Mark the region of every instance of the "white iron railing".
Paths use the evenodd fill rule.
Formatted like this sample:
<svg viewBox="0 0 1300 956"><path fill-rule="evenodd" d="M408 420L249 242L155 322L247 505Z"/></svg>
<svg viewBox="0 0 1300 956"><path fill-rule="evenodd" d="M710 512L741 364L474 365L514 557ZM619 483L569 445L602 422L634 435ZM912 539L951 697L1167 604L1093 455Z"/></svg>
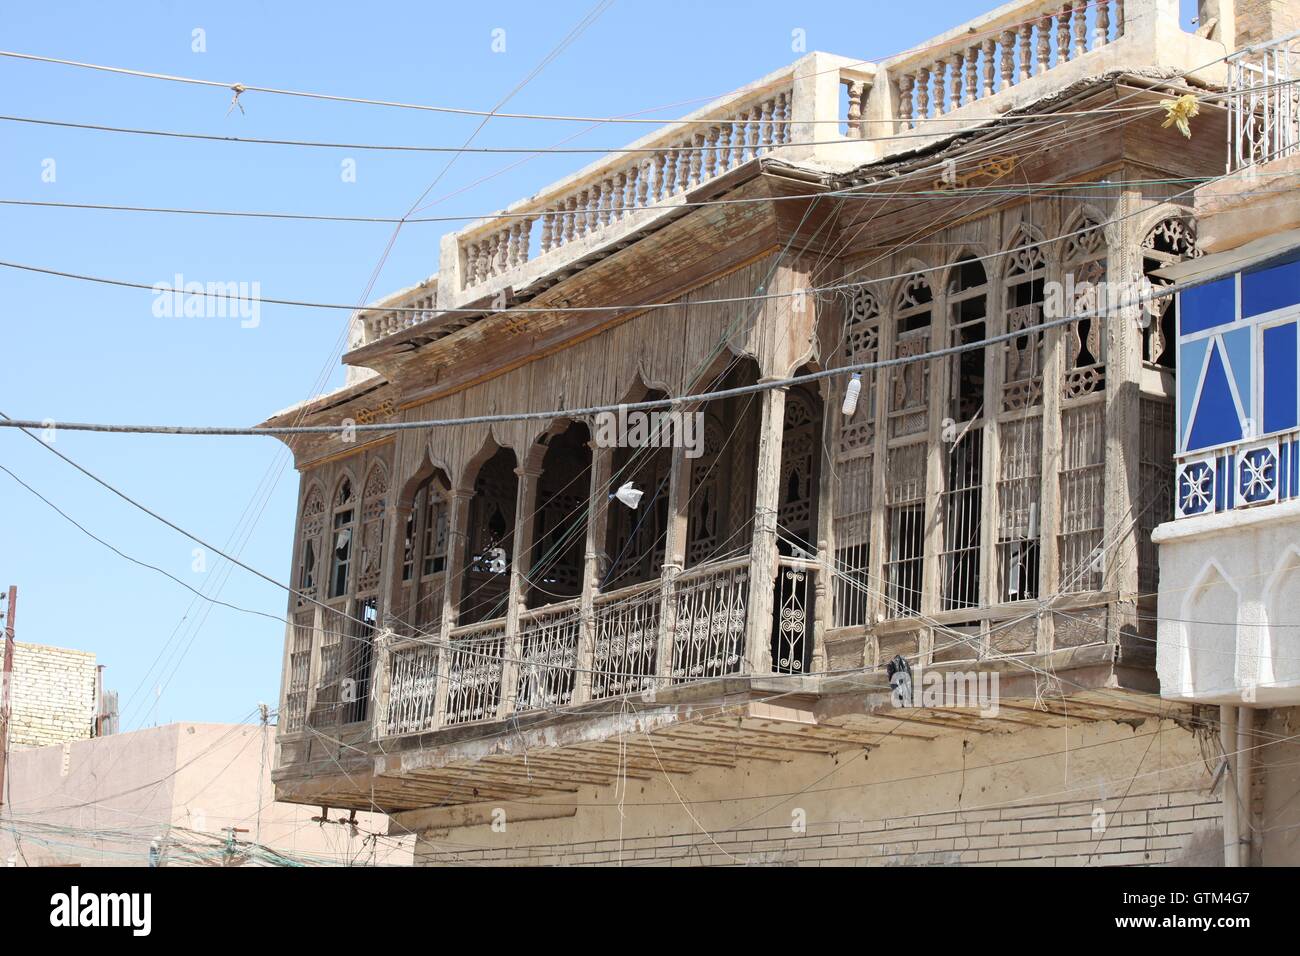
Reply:
<svg viewBox="0 0 1300 956"><path fill-rule="evenodd" d="M1292 35L1242 50L1229 59L1227 108L1229 113L1227 172L1231 172L1293 154L1300 143L1300 97L1294 84L1295 68L1300 51L1300 35Z"/></svg>

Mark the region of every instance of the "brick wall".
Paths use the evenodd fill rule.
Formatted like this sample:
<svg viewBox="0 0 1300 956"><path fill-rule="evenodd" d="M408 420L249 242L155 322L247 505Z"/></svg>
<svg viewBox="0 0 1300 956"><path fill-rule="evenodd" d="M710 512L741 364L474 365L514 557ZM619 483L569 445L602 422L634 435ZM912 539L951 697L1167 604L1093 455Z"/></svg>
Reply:
<svg viewBox="0 0 1300 956"><path fill-rule="evenodd" d="M498 849L468 850L421 840L416 849L416 865L479 864L514 866L579 865L783 865L816 866L881 865L1145 866L1166 864L1221 865L1221 807L1218 799L1194 790L1097 801L1052 803L994 809L949 812L855 822L809 823L803 834L788 827L714 831L711 838L698 834L597 841L564 845L520 845ZM1106 810L1105 829L1093 830L1097 806Z"/></svg>
<svg viewBox="0 0 1300 956"><path fill-rule="evenodd" d="M1138 723L1089 722L1008 732L956 733L930 740L889 736L867 752L851 748L833 757L801 756L785 762L738 761L673 777L646 767L617 787L599 783L542 800L419 810L393 816L391 833L417 832L415 863L427 865L927 865L1144 866L1171 865L1222 865L1221 803L1203 747L1210 729L1154 718Z"/></svg>
<svg viewBox="0 0 1300 956"><path fill-rule="evenodd" d="M1296 0L1235 0L1236 47L1262 42L1300 30L1300 2Z"/></svg>
<svg viewBox="0 0 1300 956"><path fill-rule="evenodd" d="M34 644L16 643L13 664L13 698L10 729L10 748L16 750L91 738L96 680L96 659L93 653Z"/></svg>

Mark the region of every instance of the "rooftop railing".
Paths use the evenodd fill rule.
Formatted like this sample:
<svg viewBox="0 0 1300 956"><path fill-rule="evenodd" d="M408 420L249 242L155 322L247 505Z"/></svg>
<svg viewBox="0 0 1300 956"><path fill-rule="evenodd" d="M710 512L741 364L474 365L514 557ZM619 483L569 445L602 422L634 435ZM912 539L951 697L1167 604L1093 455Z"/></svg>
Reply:
<svg viewBox="0 0 1300 956"><path fill-rule="evenodd" d="M1300 146L1300 100L1293 81L1300 52L1300 33L1242 50L1229 59L1227 108L1229 113L1227 171L1231 172L1294 154Z"/></svg>
<svg viewBox="0 0 1300 956"><path fill-rule="evenodd" d="M816 52L654 132L493 215L443 237L438 277L359 311L353 346L368 345L442 314L436 328L449 335L469 322L451 311L495 301L501 293L534 294L572 267L634 239L639 232L678 212L692 192L757 159L777 158L834 171L847 171L989 121L1087 79L1123 71L1195 74L1205 82L1223 82L1222 45L1180 30L1176 0L1015 0L878 64ZM1271 95L1276 122L1261 129L1248 123L1237 134L1246 155L1273 148L1276 137L1294 137L1294 111L1270 83L1289 63L1275 55L1266 65L1241 59L1236 67L1244 105Z"/></svg>

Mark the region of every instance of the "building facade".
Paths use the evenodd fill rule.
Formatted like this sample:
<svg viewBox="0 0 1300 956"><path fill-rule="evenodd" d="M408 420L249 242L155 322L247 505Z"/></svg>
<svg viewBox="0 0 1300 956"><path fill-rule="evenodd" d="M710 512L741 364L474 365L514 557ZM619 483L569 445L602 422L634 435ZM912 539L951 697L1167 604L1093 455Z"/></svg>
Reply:
<svg viewBox="0 0 1300 956"><path fill-rule="evenodd" d="M1203 258L1165 270L1166 277L1186 286L1178 295L1178 421L1175 518L1155 530L1160 556L1158 672L1165 698L1220 706L1220 745L1230 786L1224 813L1230 864L1293 863L1298 858L1290 800L1295 788L1286 765L1294 755L1293 725L1300 719L1300 405L1297 369L1300 365L1300 205L1296 198L1300 120L1291 86L1300 57L1300 40L1292 33L1245 49L1229 60L1229 170L1242 173L1197 189L1195 212L1203 230Z"/></svg>
<svg viewBox="0 0 1300 956"><path fill-rule="evenodd" d="M8 743L10 750L28 749L75 740L85 740L97 735L97 723L102 693L100 674L95 653L15 641L12 668L12 695Z"/></svg>
<svg viewBox="0 0 1300 956"><path fill-rule="evenodd" d="M417 833L416 860L432 863L1209 863L1223 860L1221 808L1209 745L1219 739L1217 711L1161 696L1155 668L1160 563L1150 533L1173 512L1180 352L1178 300L1109 300L1102 291L1170 283L1162 271L1201 254L1190 182L1223 173L1225 111L1204 108L1186 137L1162 124L1177 97L1211 98L1229 85L1224 45L1264 15L1244 3L1187 34L1169 0L1092 3L1010 3L879 64L814 53L443 240L438 274L355 315L344 388L269 419L268 426L327 425L291 441L301 479L275 776L280 800L392 813L394 832ZM677 413L673 443L640 414Z"/></svg>
<svg viewBox="0 0 1300 956"><path fill-rule="evenodd" d="M11 754L4 829L0 830L0 866L147 866L410 865L414 839L390 838L381 814L336 812L276 802L270 777L274 729L273 725L176 723L88 740L67 741Z"/></svg>

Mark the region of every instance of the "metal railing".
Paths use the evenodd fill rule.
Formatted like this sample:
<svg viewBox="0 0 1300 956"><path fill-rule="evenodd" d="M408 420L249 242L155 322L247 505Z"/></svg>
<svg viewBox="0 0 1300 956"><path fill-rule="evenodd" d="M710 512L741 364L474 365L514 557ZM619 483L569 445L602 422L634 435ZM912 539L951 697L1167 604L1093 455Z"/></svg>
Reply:
<svg viewBox="0 0 1300 956"><path fill-rule="evenodd" d="M1234 54L1228 61L1228 148L1227 169L1228 173L1293 154L1300 143L1300 95L1295 88L1295 67L1300 50L1300 33L1253 46Z"/></svg>

